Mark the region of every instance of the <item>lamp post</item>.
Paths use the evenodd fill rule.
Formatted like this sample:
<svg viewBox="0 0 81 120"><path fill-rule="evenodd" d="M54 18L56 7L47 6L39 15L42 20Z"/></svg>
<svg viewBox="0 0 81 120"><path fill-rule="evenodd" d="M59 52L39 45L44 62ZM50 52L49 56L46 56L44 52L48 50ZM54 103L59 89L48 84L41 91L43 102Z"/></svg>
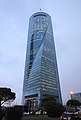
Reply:
<svg viewBox="0 0 81 120"><path fill-rule="evenodd" d="M0 109L1 107L2 96L0 94Z"/></svg>
<svg viewBox="0 0 81 120"><path fill-rule="evenodd" d="M71 90L70 94L70 98L73 99L72 95L74 94Z"/></svg>

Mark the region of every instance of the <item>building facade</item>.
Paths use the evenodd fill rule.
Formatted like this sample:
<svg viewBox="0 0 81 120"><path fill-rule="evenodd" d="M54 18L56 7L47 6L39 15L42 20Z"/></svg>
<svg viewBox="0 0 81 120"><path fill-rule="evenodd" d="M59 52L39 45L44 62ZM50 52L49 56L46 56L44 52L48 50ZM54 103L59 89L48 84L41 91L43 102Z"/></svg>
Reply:
<svg viewBox="0 0 81 120"><path fill-rule="evenodd" d="M70 93L71 99L79 100L77 101L81 102L81 93L72 93L71 95Z"/></svg>
<svg viewBox="0 0 81 120"><path fill-rule="evenodd" d="M31 101L32 107L33 105L32 109L39 107L40 105L41 100L46 96L51 96L55 97L55 98L58 102L62 103L61 94L59 79L57 64L55 48L54 41L53 32L52 27L51 18L47 13L41 12L37 12L30 17L29 24L28 38L27 45L26 57L25 66L24 78L23 89L23 102L25 103L29 101Z"/></svg>

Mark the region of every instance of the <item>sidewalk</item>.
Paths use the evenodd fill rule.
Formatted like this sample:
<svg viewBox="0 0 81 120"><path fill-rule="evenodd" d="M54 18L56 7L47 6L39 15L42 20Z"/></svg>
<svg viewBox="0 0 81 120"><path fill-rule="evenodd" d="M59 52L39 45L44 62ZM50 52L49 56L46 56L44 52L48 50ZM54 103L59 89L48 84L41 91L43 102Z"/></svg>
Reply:
<svg viewBox="0 0 81 120"><path fill-rule="evenodd" d="M22 120L60 120L60 118L49 117L46 115L37 115L39 116L35 115L29 115L31 116L24 115L26 116L23 116Z"/></svg>

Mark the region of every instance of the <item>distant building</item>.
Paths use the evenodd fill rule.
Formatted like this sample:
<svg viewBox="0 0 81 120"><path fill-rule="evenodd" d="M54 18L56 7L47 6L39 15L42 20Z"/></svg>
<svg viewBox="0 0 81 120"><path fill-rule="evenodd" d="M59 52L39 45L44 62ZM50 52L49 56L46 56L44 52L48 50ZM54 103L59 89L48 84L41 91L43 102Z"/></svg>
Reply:
<svg viewBox="0 0 81 120"><path fill-rule="evenodd" d="M51 18L47 13L41 12L37 12L30 17L29 24L28 38L27 45L26 57L25 66L24 80L23 87L23 101L24 105L26 103L30 105L30 101L31 103L32 109L39 107L40 109L40 103L42 99L46 96L52 96L60 103L62 103L61 93L59 79L57 64L57 62L55 48L53 33L52 27Z"/></svg>
<svg viewBox="0 0 81 120"><path fill-rule="evenodd" d="M74 99L79 101L80 103L81 101L81 93L75 93L71 94L71 99Z"/></svg>

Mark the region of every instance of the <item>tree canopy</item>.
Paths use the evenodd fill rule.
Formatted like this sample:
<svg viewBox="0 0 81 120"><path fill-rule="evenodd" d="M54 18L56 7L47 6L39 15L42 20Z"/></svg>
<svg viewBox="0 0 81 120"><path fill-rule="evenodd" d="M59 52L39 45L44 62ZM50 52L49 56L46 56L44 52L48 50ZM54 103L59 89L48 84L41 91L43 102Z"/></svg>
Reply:
<svg viewBox="0 0 81 120"><path fill-rule="evenodd" d="M75 107L81 106L81 104L78 100L72 99L70 100L68 100L67 103L68 106Z"/></svg>
<svg viewBox="0 0 81 120"><path fill-rule="evenodd" d="M6 88L5 86L5 88L1 87L0 90L0 108L2 104L7 101L13 101L16 97L16 95L13 91L12 93L10 88Z"/></svg>
<svg viewBox="0 0 81 120"><path fill-rule="evenodd" d="M78 107L81 106L81 104L78 100L72 99L67 101L67 106L69 106L73 108L75 108L76 113L78 111L79 111Z"/></svg>
<svg viewBox="0 0 81 120"><path fill-rule="evenodd" d="M45 107L47 103L47 102L52 101L56 102L56 99L54 97L48 96L43 99L42 100L42 106Z"/></svg>
<svg viewBox="0 0 81 120"><path fill-rule="evenodd" d="M55 101L57 100L53 97L45 97L42 101L42 105L44 108L44 109L47 113L49 117L57 117L61 116L61 115L65 110L65 109L62 104L59 103Z"/></svg>

